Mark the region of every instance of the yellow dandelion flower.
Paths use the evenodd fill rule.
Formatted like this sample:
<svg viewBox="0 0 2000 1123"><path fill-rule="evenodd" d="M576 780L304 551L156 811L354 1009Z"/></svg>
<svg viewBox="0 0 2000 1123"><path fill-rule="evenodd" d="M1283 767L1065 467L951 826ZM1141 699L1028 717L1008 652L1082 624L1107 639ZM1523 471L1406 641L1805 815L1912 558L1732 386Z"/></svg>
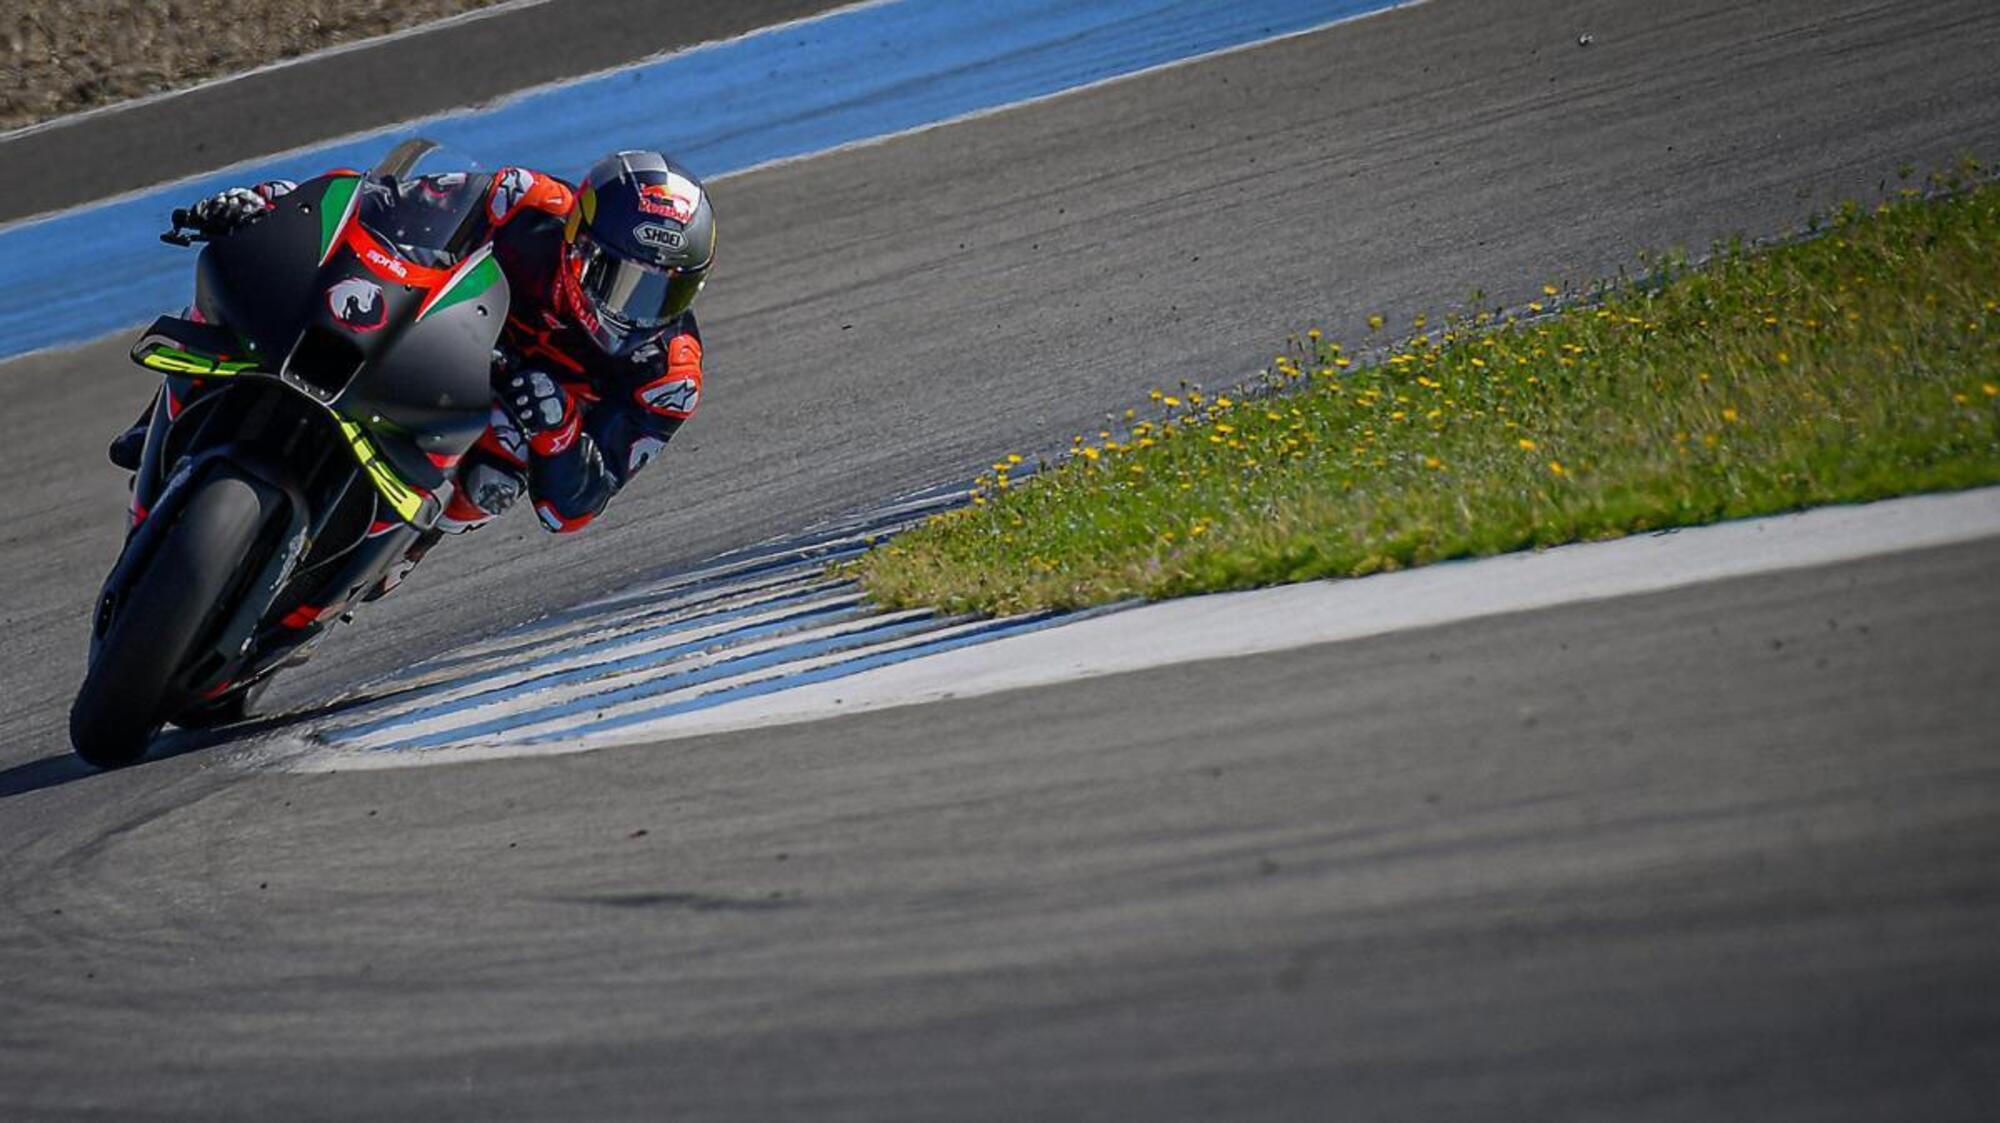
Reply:
<svg viewBox="0 0 2000 1123"><path fill-rule="evenodd" d="M1443 468L1443 463L1439 458L1433 457L1426 457L1424 462L1427 467L1434 470Z"/></svg>
<svg viewBox="0 0 2000 1123"><path fill-rule="evenodd" d="M1385 321L1384 317L1378 313L1368 315L1367 322L1370 329L1379 331L1383 328Z"/></svg>
<svg viewBox="0 0 2000 1123"><path fill-rule="evenodd" d="M1215 427L1216 432L1226 435L1234 433L1236 431L1233 426L1226 424L1217 424Z"/></svg>
<svg viewBox="0 0 2000 1123"><path fill-rule="evenodd" d="M1517 443L1519 448L1524 451L1535 451L1538 447L1537 442L1527 438L1520 438Z"/></svg>
<svg viewBox="0 0 2000 1123"><path fill-rule="evenodd" d="M1983 383L1981 387L1983 394L1989 397L2000 396L2000 387L1992 383Z"/></svg>
<svg viewBox="0 0 2000 1123"><path fill-rule="evenodd" d="M1413 327L1420 331L1425 329L1428 322L1427 315L1420 313L1413 318Z"/></svg>
<svg viewBox="0 0 2000 1123"><path fill-rule="evenodd" d="M1018 465L1023 463L1023 457L1018 454L1008 454L1006 458L1006 462L1011 465Z"/></svg>
<svg viewBox="0 0 2000 1123"><path fill-rule="evenodd" d="M1781 364L1788 364L1791 360L1788 352L1784 350L1780 350L1776 352L1776 361Z"/></svg>
<svg viewBox="0 0 2000 1123"><path fill-rule="evenodd" d="M1566 475L1566 468L1558 461L1552 460L1548 462L1547 467L1551 474L1560 477Z"/></svg>
<svg viewBox="0 0 2000 1123"><path fill-rule="evenodd" d="M1164 397L1163 401L1165 405L1171 408L1178 408L1182 404L1181 400L1177 397L1169 395Z"/></svg>
<svg viewBox="0 0 2000 1123"><path fill-rule="evenodd" d="M1545 306L1541 302L1537 301L1528 303L1528 308L1531 312L1540 313L1545 310Z"/></svg>
<svg viewBox="0 0 2000 1123"><path fill-rule="evenodd" d="M1733 407L1725 407L1721 412L1721 416L1724 421L1728 423L1735 423L1739 417L1738 411Z"/></svg>
<svg viewBox="0 0 2000 1123"><path fill-rule="evenodd" d="M1544 295L1551 297L1559 295L1560 290L1558 286L1552 283L1546 283L1542 288Z"/></svg>
<svg viewBox="0 0 2000 1123"><path fill-rule="evenodd" d="M1101 454L1097 448L1090 446L1086 446L1081 449L1082 454L1089 460L1094 461L1098 460Z"/></svg>

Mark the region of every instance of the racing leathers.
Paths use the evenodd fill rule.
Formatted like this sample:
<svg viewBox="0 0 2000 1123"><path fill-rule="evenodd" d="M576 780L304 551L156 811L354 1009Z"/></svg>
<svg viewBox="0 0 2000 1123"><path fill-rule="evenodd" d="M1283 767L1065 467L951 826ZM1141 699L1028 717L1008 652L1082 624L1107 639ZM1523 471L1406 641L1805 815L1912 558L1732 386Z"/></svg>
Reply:
<svg viewBox="0 0 2000 1123"><path fill-rule="evenodd" d="M437 196L463 191L479 191L494 255L509 282L512 303L495 352L492 424L460 462L438 530L461 533L482 526L527 494L545 528L558 533L576 532L601 513L609 501L666 443L699 406L703 377L701 339L692 311L684 312L644 344L616 357L596 347L584 326L592 314L562 262L566 223L577 204L574 188L555 177L511 166L490 176L455 173L422 177L421 187ZM294 185L284 180L224 192L196 205L190 217L218 236L256 220ZM151 406L133 429L111 442L112 461L135 471Z"/></svg>
<svg viewBox="0 0 2000 1123"><path fill-rule="evenodd" d="M702 344L693 312L682 313L651 341L620 357L596 347L582 324L592 314L561 263L565 222L575 202L571 187L550 176L511 167L496 175L487 203L495 255L510 284L512 300L496 363L493 423L461 464L457 487L439 525L449 532L481 526L513 503L526 490L544 527L559 534L578 530L599 514L617 491L656 454L698 407L703 385Z"/></svg>

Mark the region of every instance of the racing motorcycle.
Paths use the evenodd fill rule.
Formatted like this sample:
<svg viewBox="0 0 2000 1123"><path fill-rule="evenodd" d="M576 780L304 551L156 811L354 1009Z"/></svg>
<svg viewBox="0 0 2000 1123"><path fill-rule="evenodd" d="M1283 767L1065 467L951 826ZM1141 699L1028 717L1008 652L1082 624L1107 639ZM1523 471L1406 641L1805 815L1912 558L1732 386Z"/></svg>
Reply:
<svg viewBox="0 0 2000 1123"><path fill-rule="evenodd" d="M407 571L413 545L433 539L455 467L489 424L492 351L508 308L508 285L487 243L485 193L462 172L417 174L436 144L417 138L396 146L368 173L334 172L303 183L254 224L211 240L180 210L162 240L185 246L200 243L194 304L184 316L160 316L130 352L134 362L163 376L133 484L129 532L94 607L87 671L70 713L74 751L99 768L133 764L165 723L202 728L241 719L277 671L296 662L357 603L385 592Z"/></svg>

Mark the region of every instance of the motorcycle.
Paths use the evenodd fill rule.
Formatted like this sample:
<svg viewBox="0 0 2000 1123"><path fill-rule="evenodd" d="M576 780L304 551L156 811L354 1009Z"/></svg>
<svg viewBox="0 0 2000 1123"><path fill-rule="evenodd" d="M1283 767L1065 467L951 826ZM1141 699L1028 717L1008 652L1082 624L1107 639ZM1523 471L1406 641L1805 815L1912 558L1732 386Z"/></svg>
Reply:
<svg viewBox="0 0 2000 1123"><path fill-rule="evenodd" d="M508 308L509 289L489 246L480 173L415 174L437 145L419 137L396 146L371 171L324 174L275 199L272 211L240 230L210 239L180 211L162 240L184 246L200 243L194 304L185 316L160 316L130 352L134 362L163 376L134 475L128 537L94 605L87 670L69 716L72 746L85 761L104 769L135 763L166 722L194 729L240 720L279 670L297 663L357 602L385 593L408 569L414 546L434 540L454 469L490 423L492 352Z"/></svg>

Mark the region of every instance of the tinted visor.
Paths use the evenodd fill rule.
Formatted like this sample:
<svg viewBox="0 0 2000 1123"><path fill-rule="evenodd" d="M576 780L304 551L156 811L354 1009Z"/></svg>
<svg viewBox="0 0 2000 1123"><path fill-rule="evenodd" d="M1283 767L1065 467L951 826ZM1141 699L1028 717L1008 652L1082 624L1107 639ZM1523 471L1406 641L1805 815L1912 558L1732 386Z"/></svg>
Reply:
<svg viewBox="0 0 2000 1123"><path fill-rule="evenodd" d="M657 269L610 254L583 233L578 234L576 249L580 257L579 287L599 315L629 329L640 330L662 327L688 309L701 285L700 272Z"/></svg>

